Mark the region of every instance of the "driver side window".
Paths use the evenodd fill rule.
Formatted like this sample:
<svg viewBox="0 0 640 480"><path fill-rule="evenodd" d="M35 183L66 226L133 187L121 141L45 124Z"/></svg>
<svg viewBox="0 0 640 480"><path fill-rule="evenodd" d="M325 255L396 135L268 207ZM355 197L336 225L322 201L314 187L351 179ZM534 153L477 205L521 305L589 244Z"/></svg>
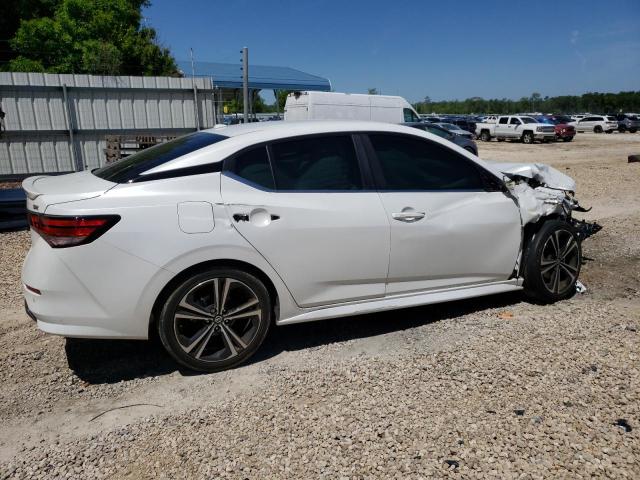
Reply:
<svg viewBox="0 0 640 480"><path fill-rule="evenodd" d="M388 134L370 134L369 138L376 155L377 161L376 167L379 186L381 190L405 191L472 190L484 190L484 183L479 168L471 162L450 149L431 141L402 135Z"/></svg>

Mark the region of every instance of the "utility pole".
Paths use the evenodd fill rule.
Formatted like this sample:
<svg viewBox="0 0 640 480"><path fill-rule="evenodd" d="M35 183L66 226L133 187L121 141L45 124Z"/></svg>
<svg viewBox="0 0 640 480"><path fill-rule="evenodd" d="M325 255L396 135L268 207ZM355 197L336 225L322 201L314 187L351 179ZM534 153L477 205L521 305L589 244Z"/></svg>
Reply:
<svg viewBox="0 0 640 480"><path fill-rule="evenodd" d="M248 72L249 68L248 61L248 48L244 46L241 52L243 56L242 57L243 82L243 123L247 123L249 118L249 100L248 77Z"/></svg>
<svg viewBox="0 0 640 480"><path fill-rule="evenodd" d="M194 106L195 122L196 130L200 131L200 124L198 104L197 89L195 82L195 67L193 49L190 47L191 66L192 70L192 84L194 99Z"/></svg>

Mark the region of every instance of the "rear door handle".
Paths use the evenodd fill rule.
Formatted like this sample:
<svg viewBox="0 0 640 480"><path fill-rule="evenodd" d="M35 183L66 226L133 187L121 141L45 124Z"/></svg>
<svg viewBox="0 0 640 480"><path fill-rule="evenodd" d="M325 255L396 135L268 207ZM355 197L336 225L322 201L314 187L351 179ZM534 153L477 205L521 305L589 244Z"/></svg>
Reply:
<svg viewBox="0 0 640 480"><path fill-rule="evenodd" d="M422 219L426 216L426 212L402 212L400 213L393 213L392 215L393 219L409 223L418 221Z"/></svg>

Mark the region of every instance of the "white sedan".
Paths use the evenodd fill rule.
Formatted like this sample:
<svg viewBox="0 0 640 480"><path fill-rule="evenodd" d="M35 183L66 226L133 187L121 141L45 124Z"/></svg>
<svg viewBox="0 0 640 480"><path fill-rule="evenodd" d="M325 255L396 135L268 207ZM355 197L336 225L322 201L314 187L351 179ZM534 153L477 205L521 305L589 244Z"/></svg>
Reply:
<svg viewBox="0 0 640 480"><path fill-rule="evenodd" d="M541 301L551 302L567 298L574 293L581 265L581 241L592 229L573 219L575 182L544 164L490 164L440 137L409 127L369 122L308 122L292 123L260 123L217 128L184 136L98 169L61 176L38 176L24 180L33 243L22 272L27 311L44 332L72 337L146 339L155 331L175 360L192 369L214 372L241 364L258 349L272 324L282 325L434 303L524 289Z"/></svg>

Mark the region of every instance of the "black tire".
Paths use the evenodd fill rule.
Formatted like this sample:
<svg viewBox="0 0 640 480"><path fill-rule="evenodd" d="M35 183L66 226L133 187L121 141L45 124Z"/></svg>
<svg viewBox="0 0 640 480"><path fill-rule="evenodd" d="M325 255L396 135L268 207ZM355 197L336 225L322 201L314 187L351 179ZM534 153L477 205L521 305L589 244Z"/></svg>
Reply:
<svg viewBox="0 0 640 480"><path fill-rule="evenodd" d="M491 140L491 136L488 130L482 130L480 135L480 139L483 141L487 142Z"/></svg>
<svg viewBox="0 0 640 480"><path fill-rule="evenodd" d="M629 132L632 133L632 134L637 132L637 129L633 128L634 129L629 129Z"/></svg>
<svg viewBox="0 0 640 480"><path fill-rule="evenodd" d="M594 128L594 133L603 133L603 129L600 125L596 125Z"/></svg>
<svg viewBox="0 0 640 480"><path fill-rule="evenodd" d="M526 144L533 144L535 140L534 136L532 132L524 132L522 136L522 142Z"/></svg>
<svg viewBox="0 0 640 480"><path fill-rule="evenodd" d="M504 142L505 140L505 138L497 138L497 141L500 142Z"/></svg>
<svg viewBox="0 0 640 480"><path fill-rule="evenodd" d="M565 299L574 295L582 261L581 245L576 232L572 225L562 220L550 220L545 222L533 236L526 247L523 258L523 264L524 290L527 295L543 303L551 303ZM553 257L560 251L559 259ZM560 245L559 249L554 246Z"/></svg>
<svg viewBox="0 0 640 480"><path fill-rule="evenodd" d="M618 130L621 133L625 133L626 129L625 125L619 125Z"/></svg>
<svg viewBox="0 0 640 480"><path fill-rule="evenodd" d="M613 130L608 130L607 129L606 134L612 134L613 132Z"/></svg>
<svg viewBox="0 0 640 480"><path fill-rule="evenodd" d="M574 137L572 136L568 137L564 137L563 140L565 142L570 142L572 141Z"/></svg>
<svg viewBox="0 0 640 480"><path fill-rule="evenodd" d="M206 372L215 372L232 368L244 362L256 352L266 337L271 323L271 300L267 290L261 281L249 273L231 268L216 267L195 275L179 284L166 300L159 317L158 330L163 346L176 361L189 369ZM219 313L214 306L220 302L232 306L232 301L240 304L228 312L221 308ZM209 312L210 318L206 318L201 312ZM251 305L239 311L238 306ZM183 318L184 314L198 318ZM183 308L184 301L188 304L188 309ZM218 292L219 297L214 297L213 291ZM251 314L240 318L244 314Z"/></svg>

